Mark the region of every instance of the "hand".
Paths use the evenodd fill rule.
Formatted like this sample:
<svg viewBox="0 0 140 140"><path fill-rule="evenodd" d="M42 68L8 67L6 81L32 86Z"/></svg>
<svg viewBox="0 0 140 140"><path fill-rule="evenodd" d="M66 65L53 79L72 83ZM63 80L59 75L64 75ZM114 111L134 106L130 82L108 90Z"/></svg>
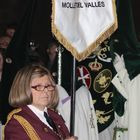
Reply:
<svg viewBox="0 0 140 140"><path fill-rule="evenodd" d="M124 59L122 54L121 57L116 53L113 54L115 54L115 58L113 64L117 72L118 72L122 69L125 69L125 64Z"/></svg>
<svg viewBox="0 0 140 140"><path fill-rule="evenodd" d="M65 139L66 140L78 140L78 137L74 136L72 136Z"/></svg>

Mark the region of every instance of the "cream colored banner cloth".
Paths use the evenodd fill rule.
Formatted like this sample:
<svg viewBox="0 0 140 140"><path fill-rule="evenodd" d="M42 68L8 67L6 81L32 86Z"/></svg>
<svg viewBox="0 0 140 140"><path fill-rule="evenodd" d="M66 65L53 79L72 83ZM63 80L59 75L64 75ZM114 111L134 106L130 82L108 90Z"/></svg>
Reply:
<svg viewBox="0 0 140 140"><path fill-rule="evenodd" d="M83 60L84 59L94 51L96 47L112 34L117 28L117 23L116 8L115 1L113 0L52 0L52 32L60 43L69 51L70 51L75 58L79 61Z"/></svg>

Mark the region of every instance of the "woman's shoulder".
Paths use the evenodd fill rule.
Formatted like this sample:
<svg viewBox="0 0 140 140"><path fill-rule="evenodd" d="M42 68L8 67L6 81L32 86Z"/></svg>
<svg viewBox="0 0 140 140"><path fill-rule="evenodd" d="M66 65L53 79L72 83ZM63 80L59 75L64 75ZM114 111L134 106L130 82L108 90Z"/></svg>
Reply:
<svg viewBox="0 0 140 140"><path fill-rule="evenodd" d="M28 139L28 134L25 132L30 132L28 131L32 130L32 135L36 137L38 137L38 134L37 136L35 132L34 134L35 131L31 124L21 115L19 115L23 112L22 108L17 108L19 109L15 109L9 113L6 124L5 123L4 130L4 136L5 138L12 137L14 139L19 139L23 140Z"/></svg>
<svg viewBox="0 0 140 140"><path fill-rule="evenodd" d="M19 118L24 118L25 115L23 114L27 114L25 113L29 110L25 111L27 107L26 106L24 110L24 107L20 107L22 108L17 108L13 110L8 114L6 124L8 124L10 122L15 122L15 120L20 120L18 119L22 120Z"/></svg>
<svg viewBox="0 0 140 140"><path fill-rule="evenodd" d="M19 124L17 120L16 121L15 117L21 110L21 108L17 108L19 109L15 109L8 114L6 123L5 123L4 127L4 131L7 132L12 132L16 130L17 130L17 127L19 130L18 125L19 127L18 123Z"/></svg>
<svg viewBox="0 0 140 140"><path fill-rule="evenodd" d="M20 108L18 108L13 110L8 114L7 121L7 122L15 115L22 111L22 109Z"/></svg>

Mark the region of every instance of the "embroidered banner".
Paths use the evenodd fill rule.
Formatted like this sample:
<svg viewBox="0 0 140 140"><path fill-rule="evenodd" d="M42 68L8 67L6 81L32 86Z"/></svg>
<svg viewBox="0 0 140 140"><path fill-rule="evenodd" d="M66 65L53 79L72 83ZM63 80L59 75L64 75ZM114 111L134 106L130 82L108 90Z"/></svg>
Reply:
<svg viewBox="0 0 140 140"><path fill-rule="evenodd" d="M105 40L92 54L83 61L79 61L81 62L77 63L77 67L76 69L78 77L78 81L80 81L88 88L89 88L93 101L94 106L97 119L98 131L101 132L107 128L112 122L114 119L114 111L113 104L114 92L114 88L111 82L112 78L114 75L114 70L112 60L110 53L110 44L109 40Z"/></svg>
<svg viewBox="0 0 140 140"><path fill-rule="evenodd" d="M60 43L69 51L70 51L75 58L79 61L83 60L84 59L92 53L98 46L100 44L107 38L116 30L118 25L117 24L116 8L115 1L113 0L52 0L52 28L52 32Z"/></svg>

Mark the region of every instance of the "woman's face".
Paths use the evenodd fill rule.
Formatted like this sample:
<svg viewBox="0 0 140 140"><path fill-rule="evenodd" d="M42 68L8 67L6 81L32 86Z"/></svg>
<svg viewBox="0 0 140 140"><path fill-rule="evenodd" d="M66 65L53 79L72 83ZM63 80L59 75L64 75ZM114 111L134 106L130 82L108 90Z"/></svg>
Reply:
<svg viewBox="0 0 140 140"><path fill-rule="evenodd" d="M31 82L31 86L30 84L33 100L32 105L33 105L39 109L42 110L50 104L52 100L53 95L54 97L55 87L52 81L49 76L45 75L45 76L38 78L34 78Z"/></svg>

